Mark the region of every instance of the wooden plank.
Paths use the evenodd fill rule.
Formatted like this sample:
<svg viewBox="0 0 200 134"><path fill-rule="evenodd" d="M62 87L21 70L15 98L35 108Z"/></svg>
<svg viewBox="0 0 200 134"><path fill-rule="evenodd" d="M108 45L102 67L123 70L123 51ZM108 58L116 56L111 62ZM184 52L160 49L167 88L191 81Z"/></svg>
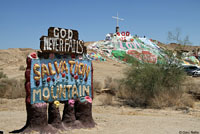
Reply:
<svg viewBox="0 0 200 134"><path fill-rule="evenodd" d="M40 39L40 48L42 52L60 53L67 53L71 54L72 53L80 55L79 54L87 53L87 48L88 47L84 46L84 41L76 40L72 40L57 38L45 36L42 36ZM62 43L64 44L59 44ZM69 52L68 50L69 48Z"/></svg>
<svg viewBox="0 0 200 134"><path fill-rule="evenodd" d="M48 30L48 36L51 37L55 37L54 33L55 34L54 32L56 32L56 35L58 35L58 38L67 38L71 35L68 35L69 31L70 30L71 30L73 34L72 39L78 40L79 39L79 35L77 30L67 29L52 27L51 26ZM67 32L66 33L66 34L63 33ZM63 34L64 37L62 37ZM55 29L57 30L54 30Z"/></svg>

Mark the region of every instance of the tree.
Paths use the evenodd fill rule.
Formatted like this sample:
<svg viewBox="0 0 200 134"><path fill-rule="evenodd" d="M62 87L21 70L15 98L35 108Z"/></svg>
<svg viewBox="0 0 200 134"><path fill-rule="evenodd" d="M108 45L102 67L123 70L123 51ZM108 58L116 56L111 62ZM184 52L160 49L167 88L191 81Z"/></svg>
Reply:
<svg viewBox="0 0 200 134"><path fill-rule="evenodd" d="M189 37L187 34L184 39L181 39L181 32L180 28L175 28L177 29L173 32L169 31L168 34L168 40L171 41L175 41L175 43L183 45L191 45L192 44L189 39Z"/></svg>

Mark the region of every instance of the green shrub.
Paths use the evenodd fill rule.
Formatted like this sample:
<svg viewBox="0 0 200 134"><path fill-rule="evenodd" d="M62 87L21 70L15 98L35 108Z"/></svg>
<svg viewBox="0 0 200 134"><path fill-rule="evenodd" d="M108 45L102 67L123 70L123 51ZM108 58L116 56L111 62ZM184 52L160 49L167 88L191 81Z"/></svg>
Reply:
<svg viewBox="0 0 200 134"><path fill-rule="evenodd" d="M181 87L182 84L185 78L185 74L182 68L180 67L178 62L176 58L169 52L167 52L168 59L163 62L161 63L163 64L156 64L142 63L136 60L132 59L128 60L130 61L134 61L131 67L125 72L125 76L126 77L121 80L121 84L119 86L121 87L119 93L118 91L118 96L127 100L126 102L131 105L134 106L147 106L160 108L161 107L175 106L176 105L178 100L183 97L183 93L184 93ZM167 102L162 105L157 105L157 103L155 103L155 99L157 101ZM169 97L158 97L162 95L163 96L167 95ZM171 99L173 101L167 101L167 99Z"/></svg>

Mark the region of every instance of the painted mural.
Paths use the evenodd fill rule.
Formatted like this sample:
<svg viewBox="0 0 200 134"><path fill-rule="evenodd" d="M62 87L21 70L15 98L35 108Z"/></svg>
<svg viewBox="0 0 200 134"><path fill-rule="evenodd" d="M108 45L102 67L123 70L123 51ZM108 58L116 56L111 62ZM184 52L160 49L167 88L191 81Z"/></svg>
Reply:
<svg viewBox="0 0 200 134"><path fill-rule="evenodd" d="M149 51L140 51L142 52L135 50L128 50L127 53L128 54L139 60L141 60L147 63L151 63L156 64L157 62L157 56L153 54Z"/></svg>

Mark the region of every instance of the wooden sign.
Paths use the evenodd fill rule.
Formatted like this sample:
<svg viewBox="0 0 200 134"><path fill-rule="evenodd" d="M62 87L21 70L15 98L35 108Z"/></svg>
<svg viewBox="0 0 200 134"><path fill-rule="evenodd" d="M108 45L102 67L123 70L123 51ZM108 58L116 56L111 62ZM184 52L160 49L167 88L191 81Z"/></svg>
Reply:
<svg viewBox="0 0 200 134"><path fill-rule="evenodd" d="M48 36L42 36L40 39L40 48L42 51L43 52L55 53L76 54L81 55L84 53L86 53L86 48L84 45L84 41L82 40L78 40L78 31L76 30L67 29L52 27L51 26L48 30Z"/></svg>

